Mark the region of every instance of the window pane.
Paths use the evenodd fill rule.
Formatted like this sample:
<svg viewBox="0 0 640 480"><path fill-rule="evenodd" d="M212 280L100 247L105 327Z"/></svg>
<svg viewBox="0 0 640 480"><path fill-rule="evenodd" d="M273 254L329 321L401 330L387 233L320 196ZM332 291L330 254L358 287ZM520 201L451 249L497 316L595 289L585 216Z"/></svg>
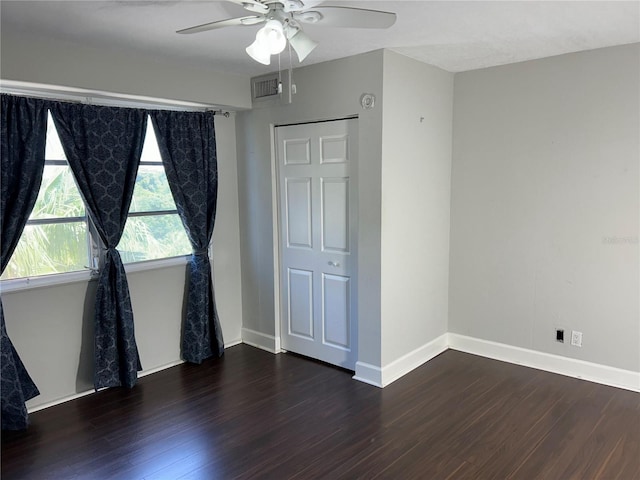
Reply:
<svg viewBox="0 0 640 480"><path fill-rule="evenodd" d="M70 222L66 223L39 225L26 225L19 243L11 258L1 279L5 279L34 276L83 270L88 261L87 231L86 222Z"/></svg>
<svg viewBox="0 0 640 480"><path fill-rule="evenodd" d="M151 119L149 116L147 119L147 125L144 143L140 161L143 163L148 162L162 162L160 153L154 128L153 128Z"/></svg>
<svg viewBox="0 0 640 480"><path fill-rule="evenodd" d="M163 166L140 165L138 171L132 202L130 208L129 212L146 212L155 211L176 210L175 204L168 184Z"/></svg>
<svg viewBox="0 0 640 480"><path fill-rule="evenodd" d="M48 114L47 134L46 138L45 157L48 160L66 160L66 156L62 146L50 112Z"/></svg>
<svg viewBox="0 0 640 480"><path fill-rule="evenodd" d="M85 216L85 212L84 205L74 180L70 167L66 166L49 165L45 165L44 169L42 182L36 203L29 219L61 218L66 217L81 217Z"/></svg>
<svg viewBox="0 0 640 480"><path fill-rule="evenodd" d="M27 224L5 271L1 278L8 279L78 271L82 271L89 262L88 235L86 220L37 225ZM51 161L67 161L50 114L48 120L45 155L46 161L40 190L29 220L63 219L71 217L85 217L85 208L72 174L68 165L52 165Z"/></svg>
<svg viewBox="0 0 640 480"><path fill-rule="evenodd" d="M127 221L122 239L118 246L123 262L128 263L190 254L192 249L188 240L180 219L177 214L160 215L136 217L129 217Z"/></svg>

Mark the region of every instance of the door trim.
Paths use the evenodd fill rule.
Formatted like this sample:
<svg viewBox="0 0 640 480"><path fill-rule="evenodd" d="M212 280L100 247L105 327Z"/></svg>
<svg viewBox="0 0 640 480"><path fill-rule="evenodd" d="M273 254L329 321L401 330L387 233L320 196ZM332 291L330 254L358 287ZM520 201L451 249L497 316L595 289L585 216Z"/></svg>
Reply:
<svg viewBox="0 0 640 480"><path fill-rule="evenodd" d="M281 266L280 236L281 226L281 221L279 211L278 166L276 136L276 129L279 125L271 123L270 128L271 159L272 207L272 221L273 229L272 236L273 252L274 292L274 319L275 323L274 330L274 349L275 353L279 353L284 352L281 347L281 294L280 290L281 282L281 276L280 272Z"/></svg>

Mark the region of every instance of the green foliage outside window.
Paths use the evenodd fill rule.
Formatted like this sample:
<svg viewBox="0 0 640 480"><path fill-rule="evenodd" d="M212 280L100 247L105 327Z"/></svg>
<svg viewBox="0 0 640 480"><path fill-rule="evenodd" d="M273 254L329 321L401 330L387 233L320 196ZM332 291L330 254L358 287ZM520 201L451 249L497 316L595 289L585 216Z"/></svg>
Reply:
<svg viewBox="0 0 640 480"><path fill-rule="evenodd" d="M89 239L84 205L69 166L48 162L45 166L41 188L30 219L1 279L9 279L85 270L90 263ZM154 215L129 216L118 248L125 263L179 256L191 253L191 247L179 217L161 164L143 165L139 167L130 213L154 212ZM55 127L50 119L47 143L47 159L64 160L64 153L55 132ZM152 128L148 128L143 157L160 160Z"/></svg>
<svg viewBox="0 0 640 480"><path fill-rule="evenodd" d="M30 218L39 220L69 217L77 217L73 222L27 225L4 273L2 279L15 278L82 270L88 262L87 226L84 220L85 210L69 168L65 166L47 165L44 170L42 183L38 197Z"/></svg>
<svg viewBox="0 0 640 480"><path fill-rule="evenodd" d="M148 165L140 165L131 205L130 212L170 211L174 213L144 216L129 216L124 233L118 248L125 263L161 258L183 255L191 253L191 247L179 217L175 211L175 206L165 174L162 166Z"/></svg>

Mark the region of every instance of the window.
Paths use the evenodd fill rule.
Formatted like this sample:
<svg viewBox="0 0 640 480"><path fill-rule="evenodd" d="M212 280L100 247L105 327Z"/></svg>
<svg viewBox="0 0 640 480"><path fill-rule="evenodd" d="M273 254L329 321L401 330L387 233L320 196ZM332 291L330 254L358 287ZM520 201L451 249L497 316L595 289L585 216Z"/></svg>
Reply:
<svg viewBox="0 0 640 480"><path fill-rule="evenodd" d="M180 219L168 184L151 120L148 118L147 129L141 159L128 218L122 238L118 248L124 263L129 263L191 254L192 249Z"/></svg>
<svg viewBox="0 0 640 480"><path fill-rule="evenodd" d="M43 179L36 203L18 244L1 279L7 280L87 270L89 265L97 267L98 250L96 246L97 234L90 235L90 223L52 119L49 113ZM168 258L190 254L192 249L176 209L166 177L152 124L149 120L139 168L128 218L122 238L118 246L123 262L130 263Z"/></svg>
<svg viewBox="0 0 640 480"><path fill-rule="evenodd" d="M76 185L50 114L48 118L45 157L45 163L42 182L36 203L18 244L1 278L10 279L84 270L89 263L89 253L90 249L87 218L83 202Z"/></svg>

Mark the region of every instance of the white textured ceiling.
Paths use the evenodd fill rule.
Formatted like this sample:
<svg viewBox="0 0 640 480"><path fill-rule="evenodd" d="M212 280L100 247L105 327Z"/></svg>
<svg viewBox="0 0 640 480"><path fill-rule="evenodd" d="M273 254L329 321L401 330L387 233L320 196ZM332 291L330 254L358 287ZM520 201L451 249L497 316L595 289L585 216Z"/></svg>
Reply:
<svg viewBox="0 0 640 480"><path fill-rule="evenodd" d="M469 70L609 46L640 42L640 1L497 1L416 1L324 1L323 5L353 6L397 12L397 23L388 30L376 30L305 26L305 32L321 44L305 61L305 65L348 56L381 48L387 48L452 72ZM222 1L14 1L0 0L1 27L3 32L17 32L46 38L50 37L91 46L132 51L166 61L205 65L220 71L256 75L277 69L277 61L269 67L258 64L246 55L244 48L252 42L258 27L233 27L191 35L177 35L176 30L203 23L248 14L240 6ZM288 55L283 60L283 66L288 65Z"/></svg>

